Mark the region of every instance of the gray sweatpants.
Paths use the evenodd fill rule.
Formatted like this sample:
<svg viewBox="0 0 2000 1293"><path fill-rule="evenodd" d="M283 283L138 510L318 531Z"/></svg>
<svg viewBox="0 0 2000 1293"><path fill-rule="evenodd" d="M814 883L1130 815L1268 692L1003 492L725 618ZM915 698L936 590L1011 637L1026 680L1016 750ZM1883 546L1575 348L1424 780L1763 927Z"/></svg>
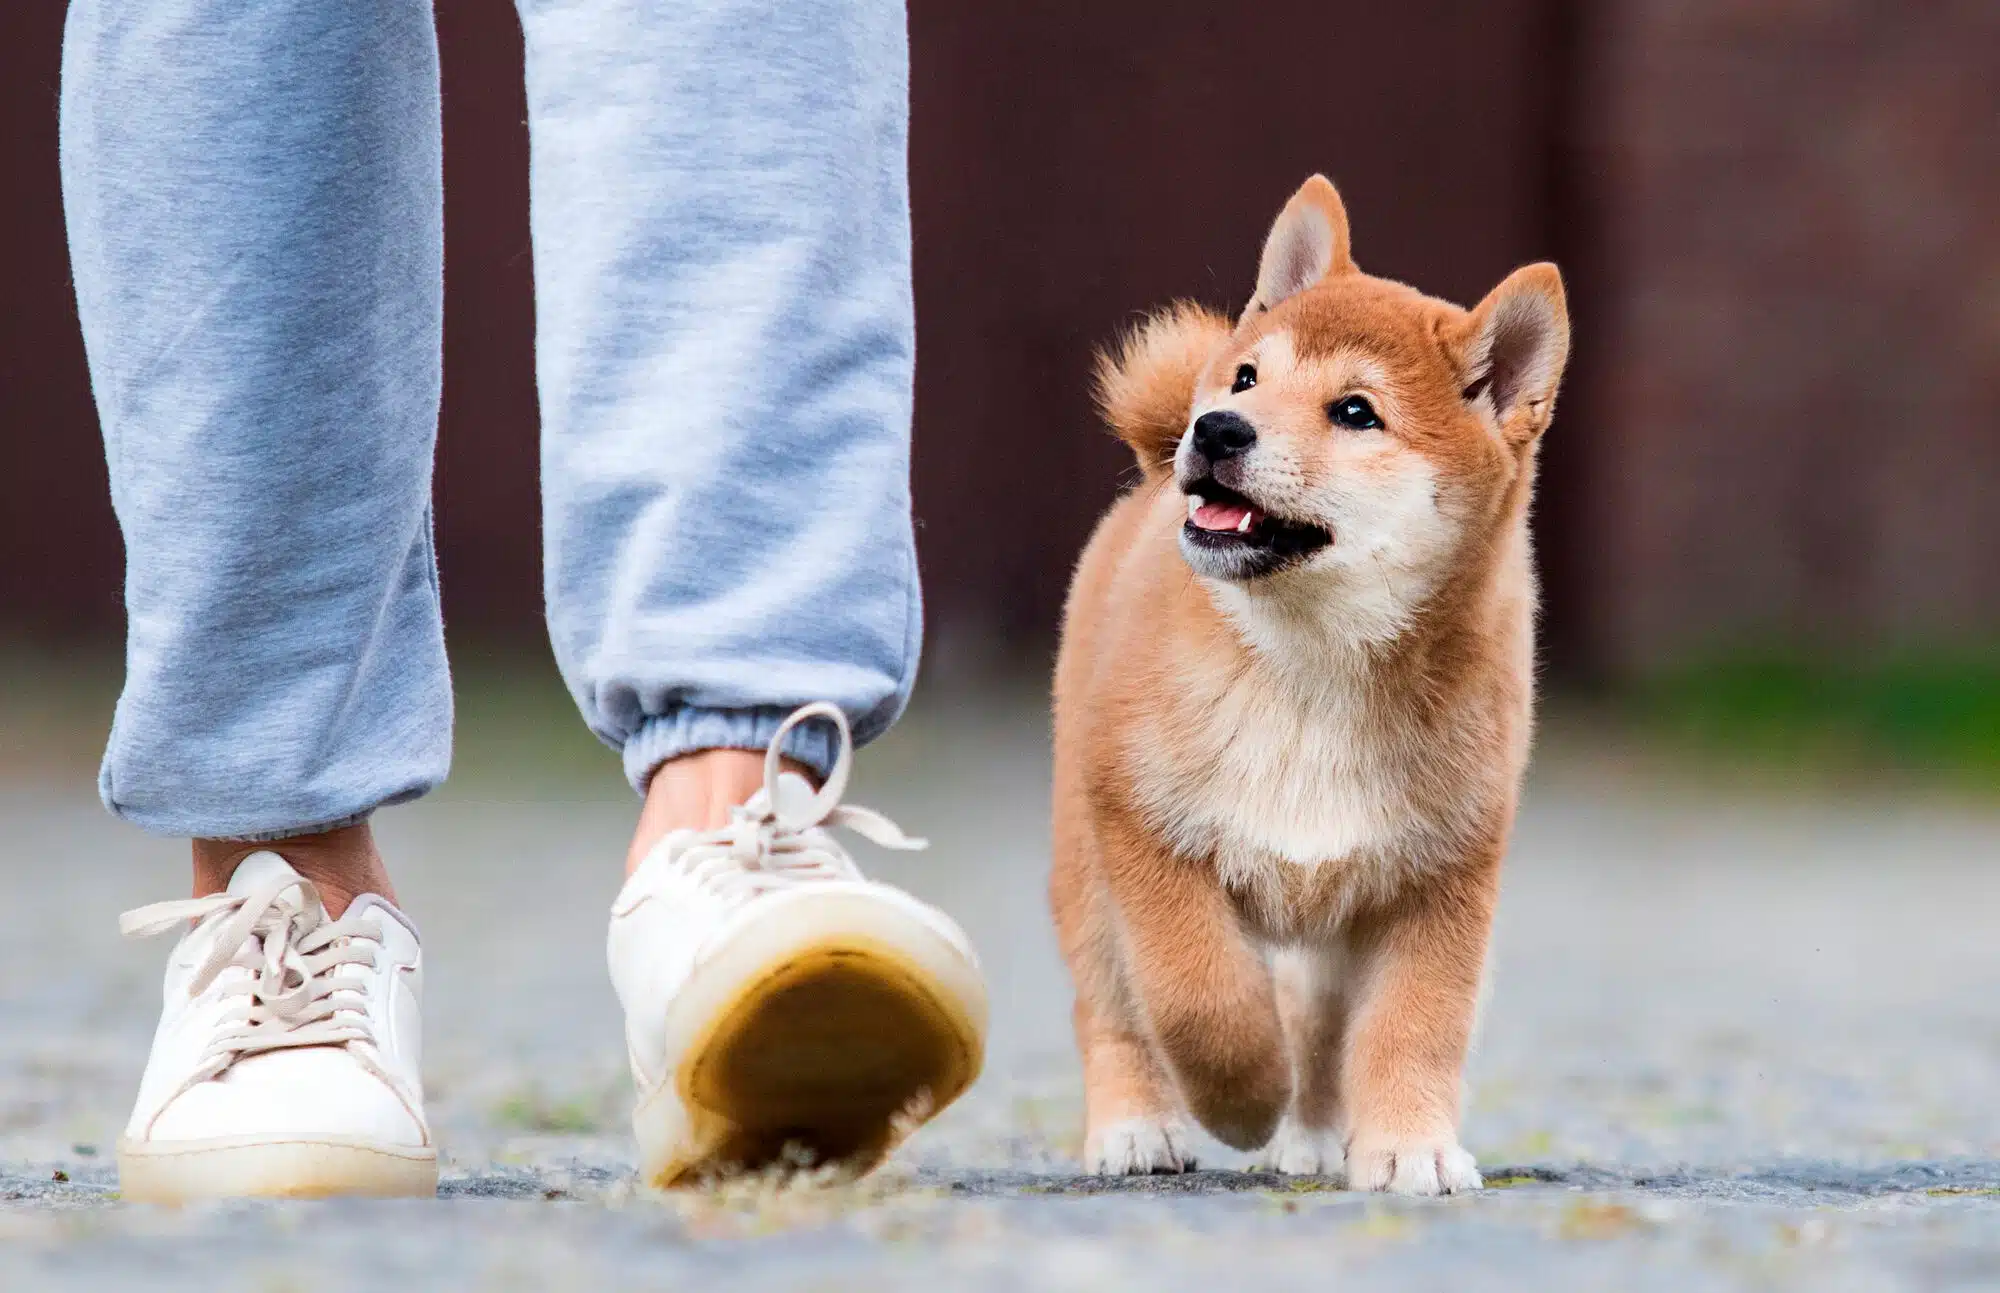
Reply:
<svg viewBox="0 0 2000 1293"><path fill-rule="evenodd" d="M451 706L431 538L431 467L440 389L442 226L438 64L429 0L72 0L62 72L62 169L76 288L127 560L128 672L100 778L106 805L147 829L180 836L267 837L349 822L434 787L449 770ZM907 52L902 0L519 0L527 50L548 621L558 661L585 718L640 787L661 760L696 748L762 748L790 707L816 698L839 703L865 741L894 721L913 681L921 624L907 491L913 338L906 158ZM828 762L828 731L807 727L787 747L810 765Z"/></svg>

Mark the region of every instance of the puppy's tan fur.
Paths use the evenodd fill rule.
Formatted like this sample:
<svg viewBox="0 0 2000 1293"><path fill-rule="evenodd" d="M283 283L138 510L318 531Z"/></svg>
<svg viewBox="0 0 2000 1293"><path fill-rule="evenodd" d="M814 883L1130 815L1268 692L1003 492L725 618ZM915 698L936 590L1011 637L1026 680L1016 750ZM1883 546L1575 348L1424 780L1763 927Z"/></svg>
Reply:
<svg viewBox="0 0 2000 1293"><path fill-rule="evenodd" d="M1179 1170L1186 1165L1183 1109L1230 1146L1259 1148L1279 1171L1347 1171L1352 1186L1429 1194L1478 1186L1478 1172L1457 1141L1460 1084L1531 724L1533 600L1527 517L1538 438L1549 422L1569 339L1561 280L1550 264L1518 269L1471 312L1356 269L1345 212L1330 182L1313 176L1272 226L1253 299L1237 323L1186 304L1154 316L1100 364L1100 400L1108 422L1136 453L1144 479L1103 518L1075 573L1056 678L1053 908L1077 992L1074 1023L1086 1070L1087 1157L1098 1172ZM1241 493L1271 516L1323 526L1333 541L1297 563L1253 578L1219 578L1183 551L1192 419L1224 408L1249 420L1258 439L1239 463ZM1381 430L1351 430L1329 421L1329 405L1358 393L1380 412ZM1231 392L1246 364L1257 384Z"/></svg>

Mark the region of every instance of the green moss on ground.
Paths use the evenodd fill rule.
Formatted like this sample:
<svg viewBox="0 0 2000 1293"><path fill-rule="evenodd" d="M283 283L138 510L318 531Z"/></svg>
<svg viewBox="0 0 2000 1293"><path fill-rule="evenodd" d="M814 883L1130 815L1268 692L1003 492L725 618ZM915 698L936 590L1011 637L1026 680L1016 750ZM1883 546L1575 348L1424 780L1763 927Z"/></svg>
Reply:
<svg viewBox="0 0 2000 1293"><path fill-rule="evenodd" d="M1626 701L1644 734L1741 762L1830 771L1884 769L1935 775L1959 783L2000 791L2000 645L1993 648L1909 651L1863 660L1842 660L1784 648L1752 650L1714 656L1666 671L1640 684Z"/></svg>

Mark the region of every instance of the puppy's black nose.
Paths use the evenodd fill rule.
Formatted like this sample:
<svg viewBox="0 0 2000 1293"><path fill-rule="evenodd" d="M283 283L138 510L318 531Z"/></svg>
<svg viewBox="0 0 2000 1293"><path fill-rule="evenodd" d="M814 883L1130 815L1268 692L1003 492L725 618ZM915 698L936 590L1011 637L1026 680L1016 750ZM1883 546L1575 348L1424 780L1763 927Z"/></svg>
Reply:
<svg viewBox="0 0 2000 1293"><path fill-rule="evenodd" d="M1215 462L1241 455L1257 441L1256 431L1249 422L1236 413L1225 411L1212 411L1201 416L1193 424L1192 433L1194 449L1210 461Z"/></svg>

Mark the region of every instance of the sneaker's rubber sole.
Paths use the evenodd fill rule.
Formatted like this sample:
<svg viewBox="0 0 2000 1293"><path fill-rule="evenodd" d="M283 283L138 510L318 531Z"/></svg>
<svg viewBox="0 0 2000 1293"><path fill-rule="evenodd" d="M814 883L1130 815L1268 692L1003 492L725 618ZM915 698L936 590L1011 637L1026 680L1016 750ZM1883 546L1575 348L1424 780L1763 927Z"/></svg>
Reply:
<svg viewBox="0 0 2000 1293"><path fill-rule="evenodd" d="M747 974L741 972L756 948L718 957L675 1001L668 1032L693 1037L671 1082L634 1113L645 1180L661 1189L768 1166L829 1165L857 1174L875 1167L909 1131L949 1105L972 1084L982 1065L987 1002L977 969L943 939L913 923L876 937L850 926L793 942ZM740 984L732 994L710 996L699 989L701 980Z"/></svg>
<svg viewBox="0 0 2000 1293"><path fill-rule="evenodd" d="M439 1179L435 1149L381 1144L360 1139L324 1137L311 1139L222 1138L207 1140L152 1143L121 1140L118 1147L120 1196L127 1201L171 1204L227 1198L434 1197Z"/></svg>

